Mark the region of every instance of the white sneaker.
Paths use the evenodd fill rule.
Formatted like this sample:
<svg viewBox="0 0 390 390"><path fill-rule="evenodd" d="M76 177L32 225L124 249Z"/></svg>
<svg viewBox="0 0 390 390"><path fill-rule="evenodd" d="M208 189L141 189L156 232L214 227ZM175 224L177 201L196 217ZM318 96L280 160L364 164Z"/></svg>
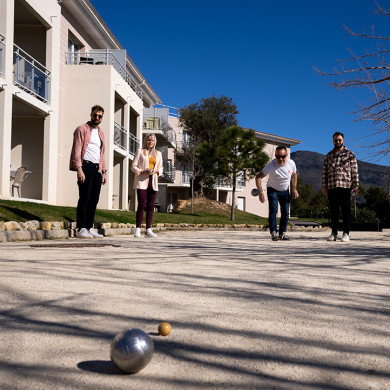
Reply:
<svg viewBox="0 0 390 390"><path fill-rule="evenodd" d="M92 228L88 230L89 234L90 234L94 237L92 238L103 238L103 234L102 236L101 234L97 233L97 231Z"/></svg>
<svg viewBox="0 0 390 390"><path fill-rule="evenodd" d="M151 228L148 228L145 233L145 237L154 238L155 238L158 236L152 232Z"/></svg>
<svg viewBox="0 0 390 390"><path fill-rule="evenodd" d="M342 242L346 242L350 241L350 238L348 234L346 233L344 233L341 239Z"/></svg>
<svg viewBox="0 0 390 390"><path fill-rule="evenodd" d="M333 234L333 232L327 239L327 241L337 241L337 234Z"/></svg>
<svg viewBox="0 0 390 390"><path fill-rule="evenodd" d="M93 235L89 233L89 232L86 228L82 228L77 232L76 237L78 238L89 239L93 239Z"/></svg>
<svg viewBox="0 0 390 390"><path fill-rule="evenodd" d="M140 228L136 228L134 236L136 238L140 238L141 236L141 230Z"/></svg>

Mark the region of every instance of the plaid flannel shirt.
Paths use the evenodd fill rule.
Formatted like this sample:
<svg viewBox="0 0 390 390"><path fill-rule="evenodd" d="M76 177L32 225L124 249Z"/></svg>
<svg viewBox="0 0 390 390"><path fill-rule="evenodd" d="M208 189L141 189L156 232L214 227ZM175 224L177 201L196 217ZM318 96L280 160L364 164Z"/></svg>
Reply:
<svg viewBox="0 0 390 390"><path fill-rule="evenodd" d="M357 160L353 152L345 147L337 154L335 149L329 152L325 157L322 175L322 186L331 189L339 187L344 188L352 188L359 185L358 167Z"/></svg>

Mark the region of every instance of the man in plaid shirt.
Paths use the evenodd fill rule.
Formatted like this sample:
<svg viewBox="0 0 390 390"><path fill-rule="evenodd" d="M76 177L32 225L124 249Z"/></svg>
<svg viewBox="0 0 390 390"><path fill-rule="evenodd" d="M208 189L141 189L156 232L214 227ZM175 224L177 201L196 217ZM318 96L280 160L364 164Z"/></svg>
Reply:
<svg viewBox="0 0 390 390"><path fill-rule="evenodd" d="M339 209L341 207L343 219L343 234L341 241L345 242L349 240L351 214L350 205L351 194L357 196L359 189L359 181L357 160L353 152L348 149L344 146L344 134L336 131L333 135L334 148L326 156L324 163L322 175L322 190L323 194L328 196L331 215L331 224L332 232L327 241L336 241L338 232Z"/></svg>

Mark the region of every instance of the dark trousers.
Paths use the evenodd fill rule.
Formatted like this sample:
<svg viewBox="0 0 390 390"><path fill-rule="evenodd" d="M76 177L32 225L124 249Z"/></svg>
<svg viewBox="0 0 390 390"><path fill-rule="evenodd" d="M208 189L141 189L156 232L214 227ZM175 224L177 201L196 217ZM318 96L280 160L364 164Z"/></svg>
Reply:
<svg viewBox="0 0 390 390"><path fill-rule="evenodd" d="M281 216L279 226L279 236L286 232L289 214L290 200L290 195L289 190L278 191L271 187L267 187L267 196L269 204L269 228L271 233L277 231L277 222L276 217L278 210L278 204L280 204L281 212Z"/></svg>
<svg viewBox="0 0 390 390"><path fill-rule="evenodd" d="M351 202L350 204L351 190L348 188L336 188L328 190L328 196L331 218L331 225L332 233L337 235L339 218L339 211L341 207L343 221L343 233L349 234L350 230L351 212L350 208Z"/></svg>
<svg viewBox="0 0 390 390"><path fill-rule="evenodd" d="M82 167L85 177L84 183L78 182L79 192L79 199L77 207L77 225L78 229L85 228L88 230L93 227L96 208L99 199L102 182L102 176L100 172L98 172L98 164L84 163Z"/></svg>
<svg viewBox="0 0 390 390"><path fill-rule="evenodd" d="M152 175L150 175L149 180L148 189L137 189L138 205L136 215L136 227L140 229L142 222L143 218L144 210L146 211L146 228L150 228L152 224L152 221L154 209L154 204L156 195L156 191L153 190L152 181Z"/></svg>

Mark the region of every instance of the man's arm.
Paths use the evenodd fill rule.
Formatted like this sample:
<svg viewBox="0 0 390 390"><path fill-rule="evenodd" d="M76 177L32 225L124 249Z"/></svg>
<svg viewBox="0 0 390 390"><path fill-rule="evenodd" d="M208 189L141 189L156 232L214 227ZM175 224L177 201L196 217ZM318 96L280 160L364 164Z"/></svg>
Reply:
<svg viewBox="0 0 390 390"><path fill-rule="evenodd" d="M359 184L358 167L357 160L354 154L351 151L351 171L352 187L352 191L357 195L359 191Z"/></svg>
<svg viewBox="0 0 390 390"><path fill-rule="evenodd" d="M297 199L299 196L297 189L297 173L295 172L293 173L292 174L291 180L292 190L292 195L293 199Z"/></svg>
<svg viewBox="0 0 390 390"><path fill-rule="evenodd" d="M261 172L257 174L255 179L257 190L258 188L259 194L259 199L263 204L265 201L265 196L264 192L262 188L262 184L261 181L265 176L263 172L261 170Z"/></svg>
<svg viewBox="0 0 390 390"><path fill-rule="evenodd" d="M328 193L327 184L328 175L327 172L327 156L324 161L324 164L322 172L322 192L326 197Z"/></svg>
<svg viewBox="0 0 390 390"><path fill-rule="evenodd" d="M82 133L81 128L80 126L75 130L74 135L73 145L74 153L74 165L76 166L77 170L77 178L78 182L83 183L85 182L85 175L82 169L82 162L81 157L83 142L83 131Z"/></svg>

